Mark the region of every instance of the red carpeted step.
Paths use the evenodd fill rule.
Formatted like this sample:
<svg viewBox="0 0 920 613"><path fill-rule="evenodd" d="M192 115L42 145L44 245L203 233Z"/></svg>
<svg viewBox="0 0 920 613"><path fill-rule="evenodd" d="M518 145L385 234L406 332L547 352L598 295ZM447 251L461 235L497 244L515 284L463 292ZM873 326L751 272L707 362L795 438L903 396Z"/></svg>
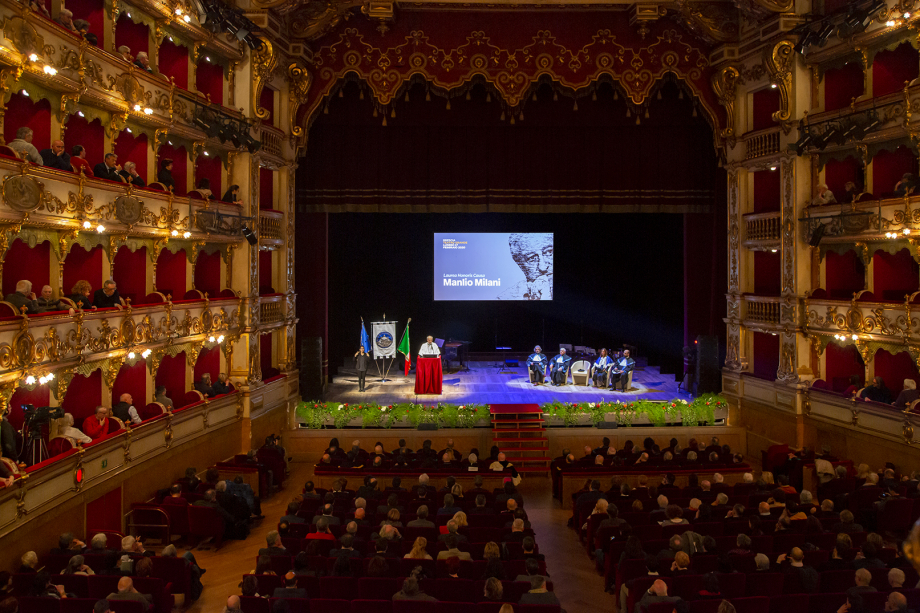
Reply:
<svg viewBox="0 0 920 613"><path fill-rule="evenodd" d="M546 446L542 446L540 447L521 447L517 448L513 447L499 447L499 451L507 454L511 452L521 452L544 451L548 451L550 447Z"/></svg>
<svg viewBox="0 0 920 613"><path fill-rule="evenodd" d="M545 428L504 428L500 429L492 429L492 433L537 433L546 432Z"/></svg>
<svg viewBox="0 0 920 613"><path fill-rule="evenodd" d="M546 423L542 418L531 418L509 419L496 419L492 418L492 424L499 423Z"/></svg>
<svg viewBox="0 0 920 613"><path fill-rule="evenodd" d="M539 404L489 404L490 413L495 414L542 414L542 410Z"/></svg>
<svg viewBox="0 0 920 613"><path fill-rule="evenodd" d="M502 442L548 442L548 438L541 436L537 437L531 436L517 438L513 437L493 437L493 442L497 443ZM510 432L514 432L514 430L508 429L500 429L492 431L503 433ZM523 431L528 433L536 431L535 429L524 429Z"/></svg>

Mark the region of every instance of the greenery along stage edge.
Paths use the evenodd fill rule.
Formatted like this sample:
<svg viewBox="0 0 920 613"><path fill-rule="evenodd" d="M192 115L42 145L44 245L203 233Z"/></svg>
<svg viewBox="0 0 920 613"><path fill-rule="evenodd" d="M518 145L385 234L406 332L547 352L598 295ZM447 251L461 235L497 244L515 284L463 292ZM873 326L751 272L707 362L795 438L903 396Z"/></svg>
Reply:
<svg viewBox="0 0 920 613"><path fill-rule="evenodd" d="M409 425L416 428L422 423L436 423L441 428L469 428L487 424L490 418L488 405L476 404L455 405L439 403L431 406L409 403L382 405L371 403L351 404L334 402L308 401L297 404L296 414L308 429L321 429L324 425L339 428L356 425L355 421L359 421L362 428L386 428ZM633 402L565 403L555 401L541 405L542 411L551 418L549 424L556 418L568 427L584 422L582 417L589 416L591 423L596 425L603 421L615 421L621 426L630 426L637 421L655 426L676 425L714 425L715 409L727 407L727 401L719 395L701 396L690 402L680 399L669 401L638 400Z"/></svg>

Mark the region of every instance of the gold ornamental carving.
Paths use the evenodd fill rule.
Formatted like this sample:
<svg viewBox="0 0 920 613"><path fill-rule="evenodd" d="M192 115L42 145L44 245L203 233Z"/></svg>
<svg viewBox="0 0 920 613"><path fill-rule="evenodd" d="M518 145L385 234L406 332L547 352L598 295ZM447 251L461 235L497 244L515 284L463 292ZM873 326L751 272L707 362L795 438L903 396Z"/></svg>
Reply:
<svg viewBox="0 0 920 613"><path fill-rule="evenodd" d="M785 124L790 121L791 115L790 105L792 82L792 71L795 59L794 44L787 40L781 40L770 49L765 49L765 56L764 61L772 84L776 86L780 97L779 110L772 115L773 121L784 125L784 131L789 132L785 128Z"/></svg>
<svg viewBox="0 0 920 613"><path fill-rule="evenodd" d="M312 76L308 70L299 66L295 63L291 63L288 67L289 87L289 120L291 128L291 136L295 138L303 137L305 133L305 128L297 124L297 116L301 105L307 102L310 86L312 82Z"/></svg>
<svg viewBox="0 0 920 613"><path fill-rule="evenodd" d="M251 52L251 58L254 75L254 79L252 91L252 103L253 115L259 119L265 119L269 116L270 110L264 109L260 106L260 101L262 90L269 79L277 63L277 55L272 44L266 38L260 38L261 46Z"/></svg>
<svg viewBox="0 0 920 613"><path fill-rule="evenodd" d="M133 74L133 70L129 73L123 73L116 77L113 85L115 90L121 93L131 109L137 104L140 104L144 106L148 106L151 97L151 93L145 91L141 83Z"/></svg>
<svg viewBox="0 0 920 613"><path fill-rule="evenodd" d="M709 43L723 43L737 40L739 32L737 11L734 7L723 2L690 2L690 0L676 0L677 9L680 13L682 20L687 27Z"/></svg>
<svg viewBox="0 0 920 613"><path fill-rule="evenodd" d="M10 174L2 182L2 195L5 204L17 212L26 213L36 210L44 201L44 186L35 178L20 174Z"/></svg>
<svg viewBox="0 0 920 613"><path fill-rule="evenodd" d="M11 18L5 19L3 23L3 31L4 35L12 44L15 49L23 56L28 56L33 53L41 55L44 49L44 39L32 25L27 20L18 15Z"/></svg>
<svg viewBox="0 0 920 613"><path fill-rule="evenodd" d="M297 10L291 15L290 30L293 37L310 41L318 39L336 27L341 23L349 19L352 13L352 9L362 5L362 0L314 0L308 2L301 8ZM255 0L256 6L263 8L269 8L282 7L292 0Z"/></svg>
<svg viewBox="0 0 920 613"><path fill-rule="evenodd" d="M734 131L734 107L736 95L736 90L740 75L738 69L732 66L727 66L716 72L712 77L711 82L713 90L719 100L720 104L725 108L726 116L726 127L719 134L727 143L730 147L734 147L736 141L736 137Z"/></svg>
<svg viewBox="0 0 920 613"><path fill-rule="evenodd" d="M142 220L144 216L144 206L141 200L133 196L124 195L116 198L114 202L115 218L120 222L128 226L133 226Z"/></svg>

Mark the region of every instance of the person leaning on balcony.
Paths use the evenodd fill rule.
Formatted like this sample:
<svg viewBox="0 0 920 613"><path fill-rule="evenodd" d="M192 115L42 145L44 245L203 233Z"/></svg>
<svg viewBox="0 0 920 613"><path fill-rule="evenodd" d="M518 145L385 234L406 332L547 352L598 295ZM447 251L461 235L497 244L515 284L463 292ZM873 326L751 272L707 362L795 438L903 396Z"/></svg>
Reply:
<svg viewBox="0 0 920 613"><path fill-rule="evenodd" d="M160 169L157 177L157 181L167 187L170 191L175 192L176 188L176 184L172 174L173 160L169 158L164 158L160 163Z"/></svg>
<svg viewBox="0 0 920 613"><path fill-rule="evenodd" d="M74 24L73 19L73 13L69 10L62 8L59 13L59 16L56 20L56 22L63 26L66 30L76 33L77 29Z"/></svg>
<svg viewBox="0 0 920 613"><path fill-rule="evenodd" d="M45 167L58 169L70 172L72 171L70 156L65 150L65 143L61 140L56 140L51 143L51 147L40 152Z"/></svg>
<svg viewBox="0 0 920 613"><path fill-rule="evenodd" d="M811 202L812 207L813 206L832 204L837 203L833 193L826 184L820 184L817 188L816 193Z"/></svg>
<svg viewBox="0 0 920 613"><path fill-rule="evenodd" d="M78 443L85 444L92 442L92 439L83 432L74 427L74 420L73 415L69 413L65 413L59 424L59 435L65 437L69 437L77 441Z"/></svg>
<svg viewBox="0 0 920 613"><path fill-rule="evenodd" d="M80 145L75 145L72 149L70 160L73 170L78 174L82 172L86 177L93 177L94 175L92 168L86 160L86 149Z"/></svg>
<svg viewBox="0 0 920 613"><path fill-rule="evenodd" d="M119 402L112 407L112 414L122 420L122 422L127 423L130 421L134 424L139 424L142 420L139 416L136 409L133 405L133 397L128 393L122 393L119 399Z"/></svg>
<svg viewBox="0 0 920 613"><path fill-rule="evenodd" d="M920 393L918 393L916 382L912 379L905 379L903 383L903 388L902 390L893 404L896 408L905 409L913 402L920 399Z"/></svg>
<svg viewBox="0 0 920 613"><path fill-rule="evenodd" d="M119 172L123 169L117 162L118 157L115 153L109 152L104 157L104 162L96 165L93 170L94 174L97 178L118 182L122 182Z"/></svg>
<svg viewBox="0 0 920 613"><path fill-rule="evenodd" d="M206 397L210 398L215 395L211 379L210 373L203 373L200 380L194 383L194 388Z"/></svg>
<svg viewBox="0 0 920 613"><path fill-rule="evenodd" d="M8 146L24 159L39 165L44 165L43 159L38 150L32 143L34 133L32 129L24 126L17 129L16 134L16 138L8 143Z"/></svg>
<svg viewBox="0 0 920 613"><path fill-rule="evenodd" d="M61 303L59 299L53 298L53 290L49 284L42 287L41 294L38 296L37 301L39 312L51 312L55 311L66 310L67 307Z"/></svg>
<svg viewBox="0 0 920 613"><path fill-rule="evenodd" d="M228 384L228 377L226 373L220 373L217 380L211 387L212 393L215 395L228 394L231 390Z"/></svg>
<svg viewBox="0 0 920 613"><path fill-rule="evenodd" d="M130 161L125 163L124 168L118 173L123 177L126 182L138 187L145 187L146 183L137 171L137 166L135 162Z"/></svg>
<svg viewBox="0 0 920 613"><path fill-rule="evenodd" d="M161 385L156 388L155 393L154 402L160 403L168 410L172 410L173 406L172 400L167 396L166 391L167 393L166 387Z"/></svg>
<svg viewBox="0 0 920 613"><path fill-rule="evenodd" d="M241 203L240 194L240 186L235 184L230 186L223 196L222 201L232 203Z"/></svg>
<svg viewBox="0 0 920 613"><path fill-rule="evenodd" d="M141 50L136 56L136 58L133 63L136 66L151 73L154 72L150 65L149 58L147 53Z"/></svg>
<svg viewBox="0 0 920 613"><path fill-rule="evenodd" d="M21 313L22 307L26 307L26 313L34 314L40 312L36 296L32 290L32 283L27 280L19 280L16 285L16 291L5 296L4 301L13 305L17 313Z"/></svg>
<svg viewBox="0 0 920 613"><path fill-rule="evenodd" d="M120 45L117 49L118 54L126 61L133 64L134 58L131 54L131 48L125 45Z"/></svg>
<svg viewBox="0 0 920 613"><path fill-rule="evenodd" d="M92 288L88 281L84 280L80 280L73 286L70 298L78 308L85 309L90 309L92 306Z"/></svg>
<svg viewBox="0 0 920 613"><path fill-rule="evenodd" d="M108 414L108 408L100 405L96 407L94 415L86 418L83 423L82 430L87 435L93 440L101 438L107 434L109 429Z"/></svg>
<svg viewBox="0 0 920 613"><path fill-rule="evenodd" d="M110 308L123 305L123 301L120 296L117 290L117 286L114 280L109 279L103 283L103 287L95 292L93 296L93 306L99 308Z"/></svg>

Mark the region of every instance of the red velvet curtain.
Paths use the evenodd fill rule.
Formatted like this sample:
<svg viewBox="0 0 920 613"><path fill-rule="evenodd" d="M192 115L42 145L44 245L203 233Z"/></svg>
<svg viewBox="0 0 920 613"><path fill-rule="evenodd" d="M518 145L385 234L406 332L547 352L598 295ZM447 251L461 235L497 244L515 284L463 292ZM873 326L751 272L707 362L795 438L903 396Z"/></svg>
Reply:
<svg viewBox="0 0 920 613"><path fill-rule="evenodd" d="M272 251L259 251L259 274L260 294L270 294L276 292L273 287L272 264Z"/></svg>
<svg viewBox="0 0 920 613"><path fill-rule="evenodd" d="M88 539L95 533L103 530L124 533L123 529L122 488L119 487L91 501L86 504L86 538Z"/></svg>
<svg viewBox="0 0 920 613"><path fill-rule="evenodd" d="M175 254L167 249L163 249L157 261L156 284L156 290L165 294L171 294L173 300L182 300L186 292L187 274L187 261L184 248Z"/></svg>
<svg viewBox="0 0 920 613"><path fill-rule="evenodd" d="M186 352L182 352L173 357L167 356L163 358L157 372L155 383L157 387L162 386L166 387L168 396L172 399L176 408L178 408L184 405L182 400L186 392Z"/></svg>
<svg viewBox="0 0 920 613"><path fill-rule="evenodd" d="M273 346L273 333L260 334L260 362L263 379L266 379L277 374L276 369L273 368L273 358L272 354Z"/></svg>
<svg viewBox="0 0 920 613"><path fill-rule="evenodd" d="M145 360L140 360L132 366L126 364L121 367L114 383L112 391L113 404L119 402L121 395L128 392L132 397L134 406L139 410L146 406L148 397L152 397L152 390L148 395L147 384L147 366Z"/></svg>
<svg viewBox="0 0 920 613"><path fill-rule="evenodd" d="M16 283L20 280L28 280L32 282L33 290L36 294L40 294L42 287L50 282L50 243L46 241L38 244L35 248L31 248L25 243L20 240L15 240L6 252L4 259L4 270L2 290L4 296L15 291ZM52 288L57 291L56 282Z"/></svg>
<svg viewBox="0 0 920 613"><path fill-rule="evenodd" d="M275 126L274 107L275 91L269 87L265 86L260 95L259 105L269 112L268 116L262 120L264 124L271 126Z"/></svg>
<svg viewBox="0 0 920 613"><path fill-rule="evenodd" d="M134 305L144 304L144 299L147 295L147 279L149 275L147 266L148 258L146 247L140 248L133 252L126 246L121 246L114 259L114 279L117 284L119 293L124 300L130 298Z"/></svg>
<svg viewBox="0 0 920 613"><path fill-rule="evenodd" d="M771 116L779 110L780 100L779 89L769 88L754 92L752 99L753 122L752 129L754 131L766 129L776 125Z"/></svg>
<svg viewBox="0 0 920 613"><path fill-rule="evenodd" d="M4 124L4 139L8 143L16 138L16 131L21 127L30 127L33 131L33 139L32 144L39 150L50 148L51 136L51 127L50 102L47 98L36 101L20 92L12 94L6 108L6 120Z"/></svg>
<svg viewBox="0 0 920 613"><path fill-rule="evenodd" d="M203 292L208 293L210 297L215 297L220 293L221 289L220 278L222 261L219 251L212 254L200 252L196 262L194 273L195 288Z"/></svg>
<svg viewBox="0 0 920 613"><path fill-rule="evenodd" d="M137 167L137 171L141 178L147 183L152 182L154 179L148 176L148 140L146 134L139 134L135 135L125 130L119 133L114 145L114 151L118 156L118 163L124 166L127 162L132 161L136 163Z"/></svg>
<svg viewBox="0 0 920 613"><path fill-rule="evenodd" d="M781 207L781 180L779 171L763 170L754 173L754 213L775 212L780 211Z"/></svg>
<svg viewBox="0 0 920 613"><path fill-rule="evenodd" d="M10 409L9 414L9 420L12 426L18 430L22 427L24 418L22 409L22 405L31 404L37 408L50 405L50 391L47 385L36 387L36 389L30 391L25 388L21 387L16 390L11 397L9 404Z"/></svg>
<svg viewBox="0 0 920 613"><path fill-rule="evenodd" d="M115 42L116 48L120 46L124 45L130 48L132 56L136 57L139 52L149 52L149 27L144 24L139 24L134 22L123 13L118 19L115 31Z"/></svg>
<svg viewBox="0 0 920 613"><path fill-rule="evenodd" d="M904 42L893 50L884 50L875 55L872 67L873 82L872 83L873 95L877 97L900 91L904 88L905 82L910 82L920 76L920 54L909 42Z"/></svg>
<svg viewBox="0 0 920 613"><path fill-rule="evenodd" d="M275 209L274 192L274 187L273 183L274 173L272 170L265 168L260 168L260 190L259 201L260 209Z"/></svg>
<svg viewBox="0 0 920 613"><path fill-rule="evenodd" d="M194 381L200 380L203 374L207 373L211 375L211 380L216 381L217 377L220 373L220 346L216 346L211 349L203 349L200 353L194 368Z"/></svg>
<svg viewBox="0 0 920 613"><path fill-rule="evenodd" d="M753 332L753 375L759 378L769 380L775 380L778 368L780 349L779 337L772 334L757 332Z"/></svg>
<svg viewBox="0 0 920 613"><path fill-rule="evenodd" d="M90 122L76 114L72 114L66 123L65 138L66 149L70 154L73 145L82 145L86 150L86 160L93 166L103 162L105 153L104 132L101 121L97 119Z"/></svg>
<svg viewBox="0 0 920 613"><path fill-rule="evenodd" d="M904 295L909 295L920 289L920 268L911 256L909 250L905 248L893 255L881 250L875 252L872 262L873 266L873 292L877 300L904 302Z"/></svg>
<svg viewBox="0 0 920 613"><path fill-rule="evenodd" d="M855 251L850 250L841 255L830 251L825 254L825 270L826 288L829 298L847 300L852 298L852 293L864 290L865 269L861 261L857 256Z"/></svg>
<svg viewBox="0 0 920 613"><path fill-rule="evenodd" d="M74 245L65 259L63 274L64 287L61 292L67 296L71 295L73 286L80 280L88 281L94 291L102 287L103 273L103 251L101 246L97 246L88 252L80 245Z"/></svg>
<svg viewBox="0 0 920 613"><path fill-rule="evenodd" d="M825 349L825 380L833 391L842 392L850 385L849 378L854 375L858 377L860 382L857 386L861 387L864 383L865 373L864 365L858 351L854 345L850 344L842 346L830 342Z"/></svg>
<svg viewBox="0 0 920 613"><path fill-rule="evenodd" d="M211 103L223 105L223 97L224 69L222 65L202 59L197 65L196 84L196 89L203 94L209 95Z"/></svg>
<svg viewBox="0 0 920 613"><path fill-rule="evenodd" d="M761 296L779 296L782 290L781 271L781 254L777 252L754 251L754 294Z"/></svg>
<svg viewBox="0 0 920 613"><path fill-rule="evenodd" d="M873 193L879 197L894 196L895 184L907 173L917 174L917 160L915 152L910 148L900 145L895 151L883 150L878 152L872 160L873 186Z"/></svg>
<svg viewBox="0 0 920 613"><path fill-rule="evenodd" d="M854 182L858 188L864 188L861 171L862 167L861 162L851 156L849 156L843 160L830 159L825 166L825 182L840 202L845 200L845 184L849 181Z"/></svg>
<svg viewBox="0 0 920 613"><path fill-rule="evenodd" d="M165 159L173 159L172 175L175 182L175 195L185 195L187 192L187 181L188 159L187 152L184 146L180 146L176 147L168 144L168 142L160 146L158 154L157 170L159 171L160 163Z"/></svg>
<svg viewBox="0 0 920 613"><path fill-rule="evenodd" d="M174 79L176 86L188 90L189 57L188 48L184 46L176 44L168 38L163 40L159 48L158 67L161 74Z"/></svg>
<svg viewBox="0 0 920 613"><path fill-rule="evenodd" d="M71 413L74 417L76 427L80 427L85 418L94 414L95 408L102 403L102 371L98 368L87 377L75 374L68 386L67 391L62 401L61 405L67 413Z"/></svg>
<svg viewBox="0 0 920 613"><path fill-rule="evenodd" d="M862 66L859 62L853 61L841 68L828 70L824 75L825 93L825 111L837 110L849 106L853 98L861 96L864 90L864 79Z"/></svg>
<svg viewBox="0 0 920 613"><path fill-rule="evenodd" d="M884 350L878 350L874 356L875 364L875 376L882 377L885 384L892 392L892 401L903 389L903 379L911 379L920 384L920 376L916 364L907 351L892 354Z"/></svg>
<svg viewBox="0 0 920 613"><path fill-rule="evenodd" d="M220 199L223 195L221 184L222 176L222 161L217 155L210 155L206 156L203 154L196 159L196 187L201 179L206 178L210 181L211 190L214 194L216 199Z"/></svg>

